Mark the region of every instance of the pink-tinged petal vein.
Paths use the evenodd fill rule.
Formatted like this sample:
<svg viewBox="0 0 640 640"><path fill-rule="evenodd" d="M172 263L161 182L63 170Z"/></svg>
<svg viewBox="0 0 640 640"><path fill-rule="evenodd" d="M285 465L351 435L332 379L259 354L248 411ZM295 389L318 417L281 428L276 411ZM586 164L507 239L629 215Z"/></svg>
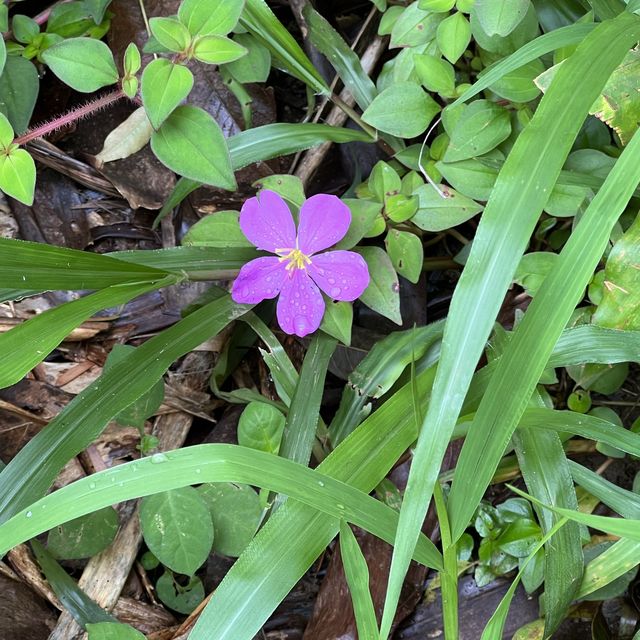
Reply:
<svg viewBox="0 0 640 640"><path fill-rule="evenodd" d="M277 305L277 316L279 325L286 333L303 337L317 330L321 323L325 308L325 304L319 289L303 269L296 269L291 272L291 276L285 279Z"/></svg>
<svg viewBox="0 0 640 640"><path fill-rule="evenodd" d="M242 207L239 220L240 226L244 234L250 242L260 249L274 253L279 249L295 247L296 237L295 225L290 210L284 201L277 193L264 189L258 196L248 199Z"/></svg>
<svg viewBox="0 0 640 640"><path fill-rule="evenodd" d="M298 247L305 255L310 255L333 246L345 236L351 223L351 213L348 207L336 196L324 194L318 194L306 200L300 209L300 218L298 230Z"/></svg>
<svg viewBox="0 0 640 640"><path fill-rule="evenodd" d="M368 286L370 278L366 262L359 254L351 251L338 250L324 253L313 256L312 262L308 267L309 274L322 291L334 300L345 301L353 301L361 295Z"/></svg>
<svg viewBox="0 0 640 640"><path fill-rule="evenodd" d="M243 265L232 287L232 299L237 303L255 304L263 300L274 298L279 294L287 276L286 265L276 257L262 257L253 260Z"/></svg>

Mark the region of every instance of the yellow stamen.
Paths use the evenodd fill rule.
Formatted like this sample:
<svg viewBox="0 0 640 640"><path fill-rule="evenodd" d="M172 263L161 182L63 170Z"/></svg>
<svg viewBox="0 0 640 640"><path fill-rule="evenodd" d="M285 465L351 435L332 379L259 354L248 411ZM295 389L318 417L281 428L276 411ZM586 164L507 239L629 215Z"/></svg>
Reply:
<svg viewBox="0 0 640 640"><path fill-rule="evenodd" d="M300 250L296 248L294 249L285 248L281 249L276 249L276 254L280 256L279 261L288 261L286 268L287 270L302 269L306 268L307 265L311 264L311 259Z"/></svg>

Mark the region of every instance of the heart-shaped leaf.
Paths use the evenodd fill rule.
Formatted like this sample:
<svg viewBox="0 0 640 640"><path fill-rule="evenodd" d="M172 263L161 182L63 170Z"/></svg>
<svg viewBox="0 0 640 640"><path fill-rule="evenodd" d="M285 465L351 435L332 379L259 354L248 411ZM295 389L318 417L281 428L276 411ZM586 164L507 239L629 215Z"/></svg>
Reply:
<svg viewBox="0 0 640 640"><path fill-rule="evenodd" d="M154 128L158 129L175 108L187 97L193 86L194 79L190 70L181 65L175 64L165 58L159 58L148 64L142 74L141 89L144 106L150 121Z"/></svg>
<svg viewBox="0 0 640 640"><path fill-rule="evenodd" d="M203 35L227 35L236 25L244 7L245 0L183 0L178 11L178 16L181 22L185 25L192 36Z"/></svg>

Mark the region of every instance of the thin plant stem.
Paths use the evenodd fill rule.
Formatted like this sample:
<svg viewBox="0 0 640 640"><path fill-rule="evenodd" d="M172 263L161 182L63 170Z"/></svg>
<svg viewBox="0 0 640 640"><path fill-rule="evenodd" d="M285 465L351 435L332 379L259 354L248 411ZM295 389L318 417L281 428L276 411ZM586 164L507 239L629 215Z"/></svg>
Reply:
<svg viewBox="0 0 640 640"><path fill-rule="evenodd" d="M73 109L62 115L50 121L29 130L14 140L14 144L20 145L24 145L31 141L45 136L72 123L84 118L125 97L121 89L117 89L80 107Z"/></svg>
<svg viewBox="0 0 640 640"><path fill-rule="evenodd" d="M338 96L334 94L331 97L331 101L335 104L368 134L375 140L378 138L377 131L369 125L363 121L358 113Z"/></svg>

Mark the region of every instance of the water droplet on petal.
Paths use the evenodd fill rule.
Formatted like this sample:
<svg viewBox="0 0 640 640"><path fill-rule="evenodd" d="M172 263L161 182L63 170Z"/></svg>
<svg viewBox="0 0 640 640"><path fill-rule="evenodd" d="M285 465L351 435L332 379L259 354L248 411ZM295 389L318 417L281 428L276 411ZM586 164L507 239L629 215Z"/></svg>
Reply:
<svg viewBox="0 0 640 640"><path fill-rule="evenodd" d="M332 285L336 283L336 282L335 278L328 278L328 283Z"/></svg>
<svg viewBox="0 0 640 640"><path fill-rule="evenodd" d="M340 294L341 293L341 289L338 287L332 287L330 290L330 294L333 298L337 298Z"/></svg>
<svg viewBox="0 0 640 640"><path fill-rule="evenodd" d="M294 320L294 327L297 334L306 334L307 332L308 324L306 318L302 316L297 316Z"/></svg>
<svg viewBox="0 0 640 640"><path fill-rule="evenodd" d="M241 295L246 298L249 295L250 291L248 287L246 286L245 286L242 288Z"/></svg>

